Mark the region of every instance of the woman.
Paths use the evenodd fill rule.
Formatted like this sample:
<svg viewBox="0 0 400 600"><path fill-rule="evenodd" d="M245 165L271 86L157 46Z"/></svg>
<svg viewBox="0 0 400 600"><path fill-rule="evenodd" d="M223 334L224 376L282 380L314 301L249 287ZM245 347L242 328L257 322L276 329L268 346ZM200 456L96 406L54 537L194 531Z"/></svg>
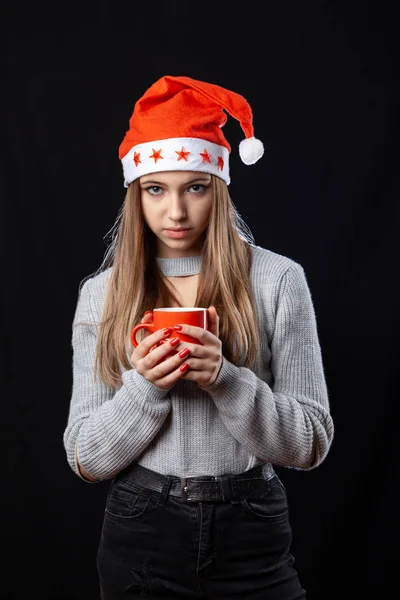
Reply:
<svg viewBox="0 0 400 600"><path fill-rule="evenodd" d="M254 164L263 154L263 144L254 137L251 108L243 96L215 85L185 77L165 76L155 82L137 102L119 151L128 193L115 225L109 250L98 272L86 279L80 290L73 326L73 390L64 441L68 461L75 474L87 481L111 480L97 559L102 600L121 598L180 598L293 600L307 597L293 566L287 496L273 465L308 470L323 463L333 440L333 428L312 300L303 268L291 259L258 246L228 196L230 147L221 130L229 113L239 120L245 136L238 149L245 164ZM182 343L171 330L157 331L144 337L135 349L130 343L130 330L140 319L151 320L151 310L158 306L200 306L208 308L209 331L182 324L181 331L198 339L202 344Z"/></svg>

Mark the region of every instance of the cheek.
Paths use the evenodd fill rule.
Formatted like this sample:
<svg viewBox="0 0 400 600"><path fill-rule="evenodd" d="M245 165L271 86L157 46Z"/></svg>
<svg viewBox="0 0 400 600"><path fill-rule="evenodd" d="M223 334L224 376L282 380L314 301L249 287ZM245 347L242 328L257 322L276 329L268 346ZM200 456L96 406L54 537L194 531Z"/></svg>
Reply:
<svg viewBox="0 0 400 600"><path fill-rule="evenodd" d="M147 225L151 228L153 224L157 222L158 217L157 212L154 208L155 207L149 206L146 202L142 202L142 214L145 221Z"/></svg>
<svg viewBox="0 0 400 600"><path fill-rule="evenodd" d="M200 223L203 228L207 227L210 219L211 211L211 203L207 203L199 209L198 217L199 221L199 225Z"/></svg>

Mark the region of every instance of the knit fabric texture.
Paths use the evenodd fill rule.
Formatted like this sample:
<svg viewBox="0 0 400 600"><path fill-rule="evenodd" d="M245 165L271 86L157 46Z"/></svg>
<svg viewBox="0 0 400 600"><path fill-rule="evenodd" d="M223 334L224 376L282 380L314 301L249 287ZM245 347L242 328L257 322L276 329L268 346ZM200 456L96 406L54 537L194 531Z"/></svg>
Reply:
<svg viewBox="0 0 400 600"><path fill-rule="evenodd" d="M94 366L96 343L110 269L88 279L79 292L72 330L73 372L72 392L67 422L63 438L68 463L76 475L80 476L76 461L76 451L83 468L98 480L111 479L133 461L157 472L179 476L237 474L263 463L305 470L310 470L320 465L328 454L334 435L334 426L330 411L327 388L313 302L303 266L291 259L256 245L252 247L253 261L250 275L255 296L257 316L261 337L262 364L259 372L235 365L224 357L219 375L212 385L202 389L196 382L180 380L168 391L162 390L139 374L133 366L122 373L122 386L116 391L98 380L94 384ZM185 258L157 260L167 276L187 274L200 271L201 259Z"/></svg>

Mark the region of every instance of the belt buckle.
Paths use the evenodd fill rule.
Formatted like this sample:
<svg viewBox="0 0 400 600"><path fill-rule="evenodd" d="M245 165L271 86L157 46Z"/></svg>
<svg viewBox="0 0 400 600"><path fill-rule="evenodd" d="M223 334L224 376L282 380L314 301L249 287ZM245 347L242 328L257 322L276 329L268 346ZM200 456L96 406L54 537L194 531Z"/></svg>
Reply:
<svg viewBox="0 0 400 600"><path fill-rule="evenodd" d="M181 495L183 500L186 501L190 501L189 491L188 488L187 484L189 479L193 479L196 477L182 477L184 478L180 478L181 486Z"/></svg>
<svg viewBox="0 0 400 600"><path fill-rule="evenodd" d="M186 477L180 479L181 485L180 484L181 490L181 494L183 499L187 499L185 497L185 493L186 495L188 491L187 484L187 479Z"/></svg>
<svg viewBox="0 0 400 600"><path fill-rule="evenodd" d="M181 496L184 501L195 501L197 500L193 500L190 496L190 492L188 488L188 481L193 480L198 480L203 476L190 476L186 477L180 478L181 486ZM220 480L220 477L216 477L204 476L202 477L209 477L211 482L212 481L216 481Z"/></svg>

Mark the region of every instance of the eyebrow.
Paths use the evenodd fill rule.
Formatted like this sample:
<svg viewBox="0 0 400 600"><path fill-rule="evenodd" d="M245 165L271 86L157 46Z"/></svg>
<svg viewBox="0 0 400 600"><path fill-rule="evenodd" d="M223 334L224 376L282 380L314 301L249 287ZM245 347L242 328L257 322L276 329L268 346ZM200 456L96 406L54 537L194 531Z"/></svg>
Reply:
<svg viewBox="0 0 400 600"><path fill-rule="evenodd" d="M198 176L200 177L195 178L183 183L181 187L189 185L199 182L204 182L208 183L212 180L203 176ZM165 182L155 180L151 179L153 180L148 180L141 182L141 185L150 185L148 184L157 185L165 185Z"/></svg>

